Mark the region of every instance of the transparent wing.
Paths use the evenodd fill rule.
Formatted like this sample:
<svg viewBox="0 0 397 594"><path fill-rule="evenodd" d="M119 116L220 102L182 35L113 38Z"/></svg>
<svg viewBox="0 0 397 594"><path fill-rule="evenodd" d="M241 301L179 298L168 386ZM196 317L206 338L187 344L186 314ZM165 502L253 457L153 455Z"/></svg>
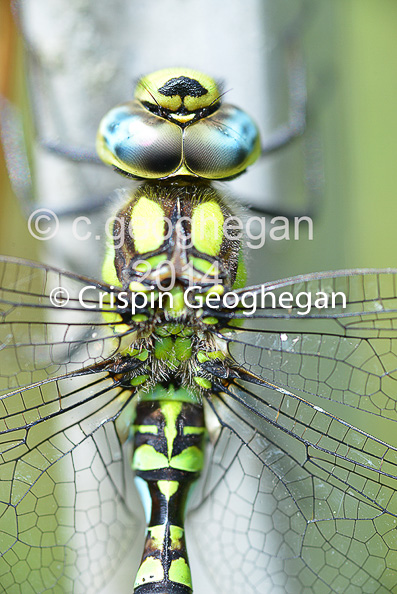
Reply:
<svg viewBox="0 0 397 594"><path fill-rule="evenodd" d="M87 279L62 273L53 269L2 258L0 262L1 360L0 435L0 581L6 592L98 592L113 574L139 534L141 509L132 487L132 476L122 442L131 412L128 407L131 390L125 391L104 369L120 346L121 337L102 319L100 306L94 311L82 308L75 297L76 291L87 284ZM49 294L54 287L69 287L70 302L62 310L51 305ZM92 298L90 305L98 305Z"/></svg>
<svg viewBox="0 0 397 594"><path fill-rule="evenodd" d="M6 257L0 257L0 316L1 372L1 386L3 390L56 376L106 360L119 351L123 332L127 330L120 320L113 316L112 327L102 314L110 309L100 303L100 293L110 292L109 286L86 278L61 271L54 268ZM127 332L132 332L134 327L129 327Z"/></svg>
<svg viewBox="0 0 397 594"><path fill-rule="evenodd" d="M249 331L228 336L230 351L241 365L236 367L236 377L221 378L213 388L219 392L207 403L209 424L219 427L209 461L207 475L202 485L200 506L192 514L191 520L205 567L209 568L220 591L260 593L389 592L397 589L397 457L395 425L396 376L396 273L343 273L339 276L313 275L272 285L275 291L318 292L318 287L345 288L348 306L344 309L311 311L310 317L298 318L297 311L259 310L248 320Z"/></svg>
<svg viewBox="0 0 397 594"><path fill-rule="evenodd" d="M298 390L303 395L317 396L361 410L396 420L397 368L397 271L342 272L304 276L280 282L251 288L246 291L259 298L259 306L263 292L274 292L277 304L281 293L293 295L291 307L270 309L260 307L250 316L239 315L245 320L245 332L230 338L230 353L247 369L282 387ZM299 312L296 300L298 294L308 295L312 305L323 295L327 295L331 306L331 296L339 294L335 308L312 309L306 316ZM343 415L347 414L351 419L353 412L344 410ZM345 295L345 307L340 303ZM266 298L265 306L272 302ZM304 297L302 302L309 301Z"/></svg>

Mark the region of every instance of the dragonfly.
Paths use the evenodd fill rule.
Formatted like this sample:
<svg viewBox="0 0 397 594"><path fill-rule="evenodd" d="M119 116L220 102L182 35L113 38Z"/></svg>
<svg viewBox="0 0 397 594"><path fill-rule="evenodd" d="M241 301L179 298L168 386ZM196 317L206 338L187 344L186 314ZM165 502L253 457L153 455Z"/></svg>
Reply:
<svg viewBox="0 0 397 594"><path fill-rule="evenodd" d="M131 551L146 517L142 562L126 587L138 594L160 592L191 593L194 585L188 561L189 543L195 543L202 566L219 592L388 592L396 588L397 449L393 435L397 373L396 270L354 270L311 274L245 287L244 239L234 209L211 181L237 177L260 156L260 141L254 121L240 109L224 103L216 83L202 72L175 68L156 72L140 80L134 100L111 110L100 123L97 142L99 156L122 173L146 180L126 197L114 216L113 239L108 246L100 281L48 266L5 257L0 258L1 374L1 456L0 583L6 592L99 592Z"/></svg>

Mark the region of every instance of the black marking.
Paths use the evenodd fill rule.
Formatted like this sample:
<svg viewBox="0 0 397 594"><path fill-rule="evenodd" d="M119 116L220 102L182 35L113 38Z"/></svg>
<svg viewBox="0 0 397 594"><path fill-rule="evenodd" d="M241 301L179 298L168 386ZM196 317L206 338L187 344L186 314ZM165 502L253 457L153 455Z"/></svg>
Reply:
<svg viewBox="0 0 397 594"><path fill-rule="evenodd" d="M185 471L172 468L172 462L165 462L164 467L151 470L141 470L135 469L135 475L143 479L147 484L152 505L151 514L142 559L142 564L148 559L159 559L165 576L162 580L140 584L133 591L137 594L192 594L192 590L188 585L171 581L169 575L172 563L181 559L189 566L184 531L184 518L187 497L192 483L199 475L201 471ZM149 445L168 459L168 443L165 431L167 420L162 409L162 401L140 401L136 408L136 415L134 423L134 450L138 450L141 446ZM202 406L183 402L174 426L177 431L174 441L171 455L176 456L190 447L195 446L202 451L204 447L204 436L202 432L184 434L184 427L196 427L204 430L204 419ZM168 497L163 492L157 483L161 481L178 481L178 486L175 492ZM164 534L160 549L157 538L152 537L151 528L163 525ZM176 542L171 539L171 527L179 528L182 532ZM157 433L145 432L145 425L158 427Z"/></svg>
<svg viewBox="0 0 397 594"><path fill-rule="evenodd" d="M179 77L170 79L157 91L165 96L170 97L178 95L183 99L187 96L196 97L200 97L208 93L208 90L203 87L196 79L192 79L188 77L184 76Z"/></svg>
<svg viewBox="0 0 397 594"><path fill-rule="evenodd" d="M140 585L135 588L134 591L135 594L191 594L192 590L188 587L183 584L172 582L166 579L166 580L159 582L152 582L145 584Z"/></svg>

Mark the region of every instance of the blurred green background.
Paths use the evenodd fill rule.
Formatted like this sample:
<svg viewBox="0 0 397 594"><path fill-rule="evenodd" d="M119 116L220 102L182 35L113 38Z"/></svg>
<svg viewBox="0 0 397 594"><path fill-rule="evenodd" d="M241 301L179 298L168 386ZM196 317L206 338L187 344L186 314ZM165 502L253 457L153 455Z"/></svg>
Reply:
<svg viewBox="0 0 397 594"><path fill-rule="evenodd" d="M344 2L338 2L338 34L337 57L340 76L340 103L344 132L343 141L347 144L334 147L335 152L344 154L346 159L343 175L345 179L346 212L348 224L344 235L344 250L351 255L352 265L367 266L397 266L397 235L396 231L397 213L396 188L397 176L396 160L397 148L397 112L396 108L397 86L396 68L397 64L397 3L392 0L349 0Z"/></svg>

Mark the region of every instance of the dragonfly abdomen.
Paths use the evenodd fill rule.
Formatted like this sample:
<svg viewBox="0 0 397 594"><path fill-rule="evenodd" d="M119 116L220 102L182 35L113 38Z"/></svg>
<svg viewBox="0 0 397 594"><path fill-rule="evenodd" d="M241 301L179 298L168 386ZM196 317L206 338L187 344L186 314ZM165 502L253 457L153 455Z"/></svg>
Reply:
<svg viewBox="0 0 397 594"><path fill-rule="evenodd" d="M137 405L134 429L134 451L132 466L136 477L147 486L147 494L149 498L150 512L145 545L141 563L135 581L134 590L136 594L152 594L157 591L166 594L192 594L192 585L184 532L184 518L187 497L193 482L197 479L203 467L205 430L202 406L188 402L185 389L166 390L168 394L172 393L172 399L156 400L143 400ZM150 394L143 394L143 398L150 398Z"/></svg>

